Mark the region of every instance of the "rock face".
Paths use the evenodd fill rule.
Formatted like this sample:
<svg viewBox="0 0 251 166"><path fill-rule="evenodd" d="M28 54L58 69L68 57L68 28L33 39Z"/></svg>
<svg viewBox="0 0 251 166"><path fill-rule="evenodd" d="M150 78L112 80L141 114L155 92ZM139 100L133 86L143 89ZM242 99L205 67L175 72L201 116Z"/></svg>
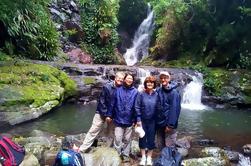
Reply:
<svg viewBox="0 0 251 166"><path fill-rule="evenodd" d="M47 65L42 65L29 63L19 62L7 62L0 65L0 127L7 125L13 125L17 124L34 119L35 119L48 112L53 108L61 104L64 99L74 94L76 89L76 85L74 81L69 78L65 73L57 69Z"/></svg>
<svg viewBox="0 0 251 166"><path fill-rule="evenodd" d="M77 101L85 103L97 98L104 83L112 79L117 71L131 72L136 77L135 86L138 87L140 80L140 76L144 75L144 72L148 71L152 75L158 77L160 71L168 71L171 75L172 79L178 82L179 86L178 90L180 91L182 96L184 87L190 82L192 81L192 76L197 76L198 73L192 70L187 69L169 68L158 68L147 66L135 67L130 67L122 65L88 65L68 63L63 64L59 64L51 62L46 62L46 63L56 67L61 70L65 71L72 79L76 81L78 89L78 94L76 97ZM220 81L221 86L220 90L222 95L214 96L207 94L204 88L204 92L202 95L202 102L207 105L217 108L232 107L239 107L250 108L251 102L250 79L248 79L251 75L247 74L241 75L241 72L230 72L227 74L223 73L228 80L214 80L216 81ZM221 76L223 74L219 75L216 73L217 76ZM42 63L37 61L36 63Z"/></svg>
<svg viewBox="0 0 251 166"><path fill-rule="evenodd" d="M84 52L79 48L75 48L77 49L72 49L71 51L67 52L68 56L69 56L70 60L71 61L75 63L90 64L94 63L93 62L93 61L90 55L89 55Z"/></svg>
<svg viewBox="0 0 251 166"><path fill-rule="evenodd" d="M87 65L67 63L58 65L59 64L50 64L64 71L77 83L78 95L76 98L78 101L86 103L98 97L102 87L104 83L109 81L113 79L115 75L115 73L119 71L128 72L132 73L135 77L135 86L138 87L140 83L140 77L145 74L137 67L132 67L116 65ZM159 68L145 67L141 67L145 71L149 71L151 75L158 77L160 71L168 71L171 75L172 79L178 82L181 93L185 85L191 81L191 76L196 74L192 70L184 69Z"/></svg>
<svg viewBox="0 0 251 166"><path fill-rule="evenodd" d="M216 69L212 69L207 73L207 77L205 77L205 84L208 86L205 89L207 93L204 93L202 97L202 101L206 103L207 103L213 107L219 107L217 108L228 107L249 108L251 108L251 95L250 97L251 91L251 72L246 70L230 70Z"/></svg>

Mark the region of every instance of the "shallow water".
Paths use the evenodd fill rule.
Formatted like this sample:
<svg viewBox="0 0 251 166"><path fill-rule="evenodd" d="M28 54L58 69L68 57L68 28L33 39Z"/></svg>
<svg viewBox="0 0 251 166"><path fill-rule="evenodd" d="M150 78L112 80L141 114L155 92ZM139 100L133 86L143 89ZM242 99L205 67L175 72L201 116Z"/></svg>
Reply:
<svg viewBox="0 0 251 166"><path fill-rule="evenodd" d="M240 149L244 144L251 143L251 112L240 110L207 110L201 111L195 110L195 111L183 109L181 113L178 130L181 135L191 135L196 138L203 139L212 139L220 145L223 146L229 146L236 150L240 150ZM78 134L83 132L87 132L92 122L93 115L95 114L96 104L83 105L71 104L66 104L42 117L37 120L19 125L9 129L1 129L1 132L5 132L20 135L27 135L34 130L40 130L59 135L72 134Z"/></svg>

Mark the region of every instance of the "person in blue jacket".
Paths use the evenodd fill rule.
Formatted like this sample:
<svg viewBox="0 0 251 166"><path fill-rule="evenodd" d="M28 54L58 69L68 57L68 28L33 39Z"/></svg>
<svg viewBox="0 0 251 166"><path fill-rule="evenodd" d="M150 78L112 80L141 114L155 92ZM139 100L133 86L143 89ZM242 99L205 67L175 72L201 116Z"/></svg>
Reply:
<svg viewBox="0 0 251 166"><path fill-rule="evenodd" d="M157 90L158 95L157 114L157 118L156 120L158 128L162 147L168 146L169 147L175 146L176 141L177 137L177 132L176 130L178 126L178 122L181 108L181 98L179 93L176 88L178 87L178 84L170 81L171 79L170 74L167 72L161 72L159 77L161 86Z"/></svg>
<svg viewBox="0 0 251 166"><path fill-rule="evenodd" d="M141 121L144 132L145 130L145 135L143 138L139 138L139 146L141 150L141 153L142 157L140 162L139 165L152 165L152 156L153 150L155 147L155 133L156 131L155 126L156 120L155 122L156 115L156 111L158 95L157 94L154 90L156 87L156 78L152 76L150 76L145 78L144 82L144 86L145 90L138 95L135 103L135 110L140 113ZM146 148L147 150L147 157L146 154Z"/></svg>
<svg viewBox="0 0 251 166"><path fill-rule="evenodd" d="M113 131L113 127L111 127L112 123L111 124L112 119L112 115L111 106L113 99L114 101L115 93L116 89L122 85L123 83L124 76L125 76L123 72L117 72L115 76L115 80L111 82L109 82L104 85L100 95L99 98L95 115L94 116L91 127L87 133L85 138L81 146L80 147L80 151L83 152L87 152L88 150L91 146L96 138L104 127L105 122L107 123L109 128Z"/></svg>
<svg viewBox="0 0 251 166"><path fill-rule="evenodd" d="M113 121L115 125L115 133L114 146L115 148L121 156L124 162L128 162L129 161L129 157L131 141L132 127L134 122L135 123L137 118L140 124L140 120L139 113L136 113L134 108L135 100L137 96L138 92L136 88L133 86L134 80L134 78L132 74L126 73L124 79L124 81L123 86L117 89L115 99L113 103Z"/></svg>
<svg viewBox="0 0 251 166"><path fill-rule="evenodd" d="M56 157L55 162L53 166L83 166L85 165L85 161L84 159L78 151L76 146L73 142L73 137L71 136L67 136L63 139L61 148L62 148L58 153Z"/></svg>

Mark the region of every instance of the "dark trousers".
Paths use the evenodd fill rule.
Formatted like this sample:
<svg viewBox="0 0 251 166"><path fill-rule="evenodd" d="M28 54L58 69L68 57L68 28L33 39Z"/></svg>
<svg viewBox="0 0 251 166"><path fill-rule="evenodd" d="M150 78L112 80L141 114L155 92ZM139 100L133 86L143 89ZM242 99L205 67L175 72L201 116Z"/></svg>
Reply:
<svg viewBox="0 0 251 166"><path fill-rule="evenodd" d="M155 148L155 138L156 128L155 121L153 120L142 120L142 126L145 132L145 136L143 138L139 138L139 145L140 149L146 149L151 150Z"/></svg>

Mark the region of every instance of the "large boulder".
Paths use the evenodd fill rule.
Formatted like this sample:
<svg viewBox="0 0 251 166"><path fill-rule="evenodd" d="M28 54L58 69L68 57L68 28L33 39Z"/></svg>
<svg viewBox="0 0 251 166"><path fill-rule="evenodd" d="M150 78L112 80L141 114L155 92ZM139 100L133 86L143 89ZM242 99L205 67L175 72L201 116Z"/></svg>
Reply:
<svg viewBox="0 0 251 166"><path fill-rule="evenodd" d="M75 94L76 90L76 86L75 82L68 77L67 74L53 67L46 65L36 64L24 62L16 62L3 62L0 66L0 126L11 125L17 124L34 119L35 119L48 112L53 108L61 104L63 100Z"/></svg>
<svg viewBox="0 0 251 166"><path fill-rule="evenodd" d="M93 62L93 61L90 55L89 55L83 51L79 48L75 48L68 52L67 53L70 58L70 62L71 61L75 63L90 64L94 63Z"/></svg>
<svg viewBox="0 0 251 166"><path fill-rule="evenodd" d="M119 155L115 149L113 148L104 147L100 147L96 149L95 152L90 155L91 154L86 154L85 157L87 159L86 161L86 165L98 166L102 165L107 166L117 166L121 165L121 160Z"/></svg>
<svg viewBox="0 0 251 166"><path fill-rule="evenodd" d="M29 153L25 155L24 159L20 165L18 166L40 166L38 159L33 155L33 154Z"/></svg>
<svg viewBox="0 0 251 166"><path fill-rule="evenodd" d="M225 160L221 158L209 157L205 157L203 158L199 158L187 159L182 161L182 166L223 166L227 165L226 161Z"/></svg>

